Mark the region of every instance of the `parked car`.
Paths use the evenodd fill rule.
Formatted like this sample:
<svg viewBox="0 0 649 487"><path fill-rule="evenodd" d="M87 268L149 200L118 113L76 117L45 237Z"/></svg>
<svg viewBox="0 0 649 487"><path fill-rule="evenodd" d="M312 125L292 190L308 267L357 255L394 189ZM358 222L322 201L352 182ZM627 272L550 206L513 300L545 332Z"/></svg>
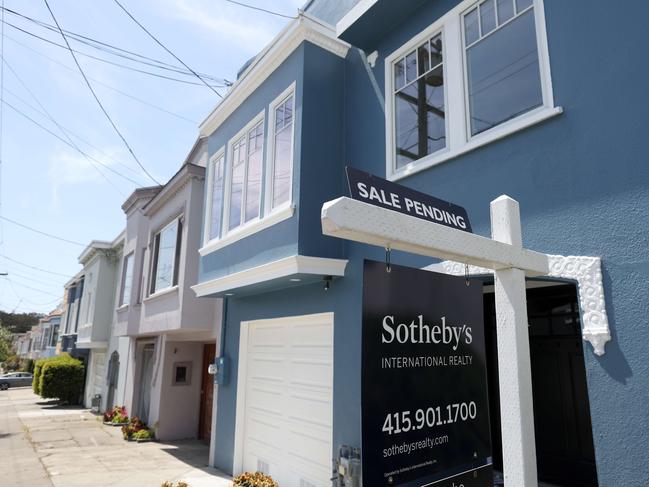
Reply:
<svg viewBox="0 0 649 487"><path fill-rule="evenodd" d="M32 386L33 375L31 373L21 372L15 372L11 373L0 375L0 390L6 390L10 387Z"/></svg>

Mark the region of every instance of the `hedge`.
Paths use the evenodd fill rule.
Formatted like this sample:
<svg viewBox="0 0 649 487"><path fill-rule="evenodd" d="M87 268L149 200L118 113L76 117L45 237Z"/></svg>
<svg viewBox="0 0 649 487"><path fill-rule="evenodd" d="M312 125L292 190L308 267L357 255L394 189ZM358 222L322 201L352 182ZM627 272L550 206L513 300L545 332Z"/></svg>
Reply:
<svg viewBox="0 0 649 487"><path fill-rule="evenodd" d="M44 398L57 398L61 401L71 404L77 404L81 394L84 383L84 367L82 362L69 356L67 353L61 355L37 361L34 368L34 374L33 385L34 391Z"/></svg>

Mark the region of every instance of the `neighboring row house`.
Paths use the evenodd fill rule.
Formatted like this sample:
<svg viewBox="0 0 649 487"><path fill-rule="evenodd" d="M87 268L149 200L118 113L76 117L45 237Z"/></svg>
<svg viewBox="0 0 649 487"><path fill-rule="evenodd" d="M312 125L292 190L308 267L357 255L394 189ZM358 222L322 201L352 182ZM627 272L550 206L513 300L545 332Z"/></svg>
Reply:
<svg viewBox="0 0 649 487"><path fill-rule="evenodd" d="M465 206L476 234L490 235L488 203L503 193L520 200L525 246L566 257L552 276L527 280L538 472L540 480L559 486L642 485L649 472L644 456L649 430L645 412L649 386L645 357L647 301L646 226L640 217L649 206L646 138L642 132L648 75L644 39L648 7L637 5L638 15L603 4L532 0L356 1L312 0L239 74L238 79L200 127L200 136L180 169L165 185L138 189L123 203L127 229L113 242L92 242L79 259L85 268L68 283L60 346L89 363L85 399L100 395L102 410L121 403L156 429L159 439L205 438L211 441L210 464L232 474L254 469L269 473L284 487L328 487L339 446L361 447L361 327L364 259L384 260L384 250L323 236L320 217L324 202L347 194L346 165ZM494 469L502 469L493 275L479 271L483 286ZM451 272L454 266L394 251L394 263ZM601 256L603 269L593 267L578 256ZM216 359L219 365L216 386L207 369ZM584 288L585 281L598 277L603 283ZM592 35L613 29L612 36Z"/></svg>
<svg viewBox="0 0 649 487"><path fill-rule="evenodd" d="M18 336L13 344L16 353L20 358L38 359L51 357L57 354L57 346L59 339L61 317L62 311L57 309L40 319L37 325L32 326L31 330Z"/></svg>

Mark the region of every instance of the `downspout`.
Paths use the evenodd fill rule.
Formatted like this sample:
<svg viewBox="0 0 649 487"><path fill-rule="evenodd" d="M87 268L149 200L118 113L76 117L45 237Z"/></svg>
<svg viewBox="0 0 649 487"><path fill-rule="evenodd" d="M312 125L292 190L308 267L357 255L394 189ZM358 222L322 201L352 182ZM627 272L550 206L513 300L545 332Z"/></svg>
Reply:
<svg viewBox="0 0 649 487"><path fill-rule="evenodd" d="M217 417L219 384L214 383L213 405L212 412L212 422L209 455L208 461L210 466L214 467L216 443L215 439L216 435L216 431ZM229 297L225 296L223 298L221 324L219 350L217 357L223 357L225 353L225 346L227 322L228 298Z"/></svg>

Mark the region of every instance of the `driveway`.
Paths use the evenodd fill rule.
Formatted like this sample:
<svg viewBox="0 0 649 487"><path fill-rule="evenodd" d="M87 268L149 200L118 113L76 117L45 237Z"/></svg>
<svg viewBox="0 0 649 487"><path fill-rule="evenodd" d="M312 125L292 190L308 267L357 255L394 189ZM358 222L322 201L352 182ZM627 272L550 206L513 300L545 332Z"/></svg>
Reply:
<svg viewBox="0 0 649 487"><path fill-rule="evenodd" d="M184 480L192 487L231 487L230 478L208 466L208 446L203 442L193 440L159 443L143 443L127 442L122 439L120 428L102 425L100 418L90 413L88 409L61 407L43 401L28 388L16 388L0 392L0 480L0 484L5 485L5 481L12 481L11 485L17 487L86 487L90 486L159 487L162 482Z"/></svg>

